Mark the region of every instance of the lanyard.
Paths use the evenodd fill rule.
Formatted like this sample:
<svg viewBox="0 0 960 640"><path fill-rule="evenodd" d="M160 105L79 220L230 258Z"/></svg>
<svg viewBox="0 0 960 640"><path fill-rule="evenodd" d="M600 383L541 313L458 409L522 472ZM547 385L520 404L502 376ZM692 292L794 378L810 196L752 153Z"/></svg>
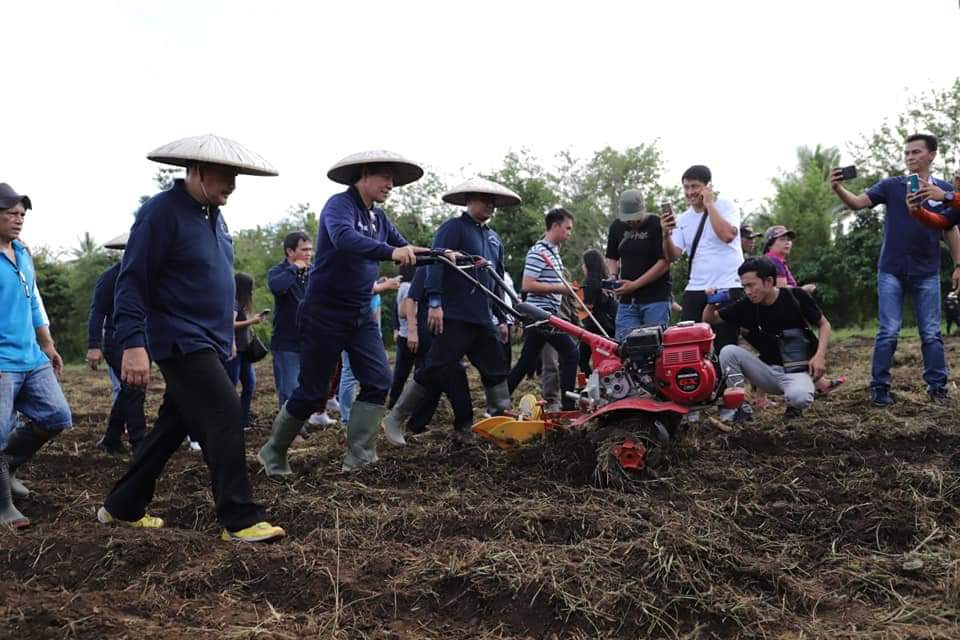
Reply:
<svg viewBox="0 0 960 640"><path fill-rule="evenodd" d="M28 299L31 297L30 286L19 267L4 254L5 263L6 261L16 273L24 292L26 298Z"/></svg>

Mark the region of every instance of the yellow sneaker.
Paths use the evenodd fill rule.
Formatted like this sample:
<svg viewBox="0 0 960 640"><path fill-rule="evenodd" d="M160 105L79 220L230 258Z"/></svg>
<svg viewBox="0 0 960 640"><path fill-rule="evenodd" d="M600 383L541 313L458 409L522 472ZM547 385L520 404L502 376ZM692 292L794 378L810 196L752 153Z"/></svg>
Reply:
<svg viewBox="0 0 960 640"><path fill-rule="evenodd" d="M267 522L259 522L247 528L234 532L223 530L221 537L223 541L258 542L266 542L278 540L285 536L285 531L281 527L274 526Z"/></svg>
<svg viewBox="0 0 960 640"><path fill-rule="evenodd" d="M156 529L161 528L165 525L163 519L146 514L138 520L134 521L127 521L116 518L109 513L102 505L97 512L97 519L102 524L115 524L132 528L139 528Z"/></svg>

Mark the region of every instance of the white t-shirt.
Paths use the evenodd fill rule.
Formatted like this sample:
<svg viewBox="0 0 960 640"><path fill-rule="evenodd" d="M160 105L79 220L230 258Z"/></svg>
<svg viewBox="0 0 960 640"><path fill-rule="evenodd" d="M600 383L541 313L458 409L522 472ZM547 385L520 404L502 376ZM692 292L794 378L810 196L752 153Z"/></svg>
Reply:
<svg viewBox="0 0 960 640"><path fill-rule="evenodd" d="M690 278L686 287L686 291L703 291L709 288L718 289L736 288L741 286L737 271L744 260L739 236L740 214L732 202L724 200L717 200L715 205L724 220L737 229L737 235L731 242L727 243L718 238L709 219L705 222L702 235L695 254L695 263L690 268ZM689 254L702 216L710 215L705 212L701 215L691 207L677 218L677 226L672 235L672 242L685 253Z"/></svg>
<svg viewBox="0 0 960 640"><path fill-rule="evenodd" d="M404 338L408 338L408 322L402 308L404 301L407 299L411 285L410 282L402 282L398 290L396 300L396 307L398 311L398 332L400 337Z"/></svg>

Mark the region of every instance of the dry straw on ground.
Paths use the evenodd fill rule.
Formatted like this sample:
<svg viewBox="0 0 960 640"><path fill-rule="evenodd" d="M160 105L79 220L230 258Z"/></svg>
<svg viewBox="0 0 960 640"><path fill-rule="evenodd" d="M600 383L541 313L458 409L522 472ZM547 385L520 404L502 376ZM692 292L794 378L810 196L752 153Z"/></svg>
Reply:
<svg viewBox="0 0 960 640"><path fill-rule="evenodd" d="M291 460L299 475L293 483L273 484L261 475L251 453L267 434L274 407L270 373L263 367L256 402L258 425L247 433L249 464L257 496L290 534L282 544L255 548L220 543L201 459L183 449L171 460L151 511L169 521L170 529L148 533L99 527L92 514L124 463L94 450L109 402L105 375L71 370L64 382L77 419L77 428L44 451L23 475L36 494L20 503L35 525L23 533L0 536L0 637L19 638L520 638L959 638L960 548L956 535L960 497L960 425L956 408L929 405L918 383L918 344L905 341L895 373L901 403L885 411L864 404L870 342L851 340L834 350L830 365L851 375L850 383L787 429L775 409L767 410L749 428L723 433L703 422L691 428L682 444L661 455L658 480L629 483L622 489L594 487L584 439L568 438L541 444L510 458L485 446L454 446L443 429L415 438L405 450L383 449L380 465L351 476L338 472L343 436L335 430L316 434L297 447ZM159 386L149 394L155 412ZM960 365L950 342L950 363Z"/></svg>

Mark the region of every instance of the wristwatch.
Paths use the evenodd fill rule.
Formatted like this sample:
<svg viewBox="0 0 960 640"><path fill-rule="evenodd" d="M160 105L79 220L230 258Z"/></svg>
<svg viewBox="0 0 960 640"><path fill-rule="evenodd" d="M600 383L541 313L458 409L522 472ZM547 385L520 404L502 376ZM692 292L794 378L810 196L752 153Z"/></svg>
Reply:
<svg viewBox="0 0 960 640"><path fill-rule="evenodd" d="M436 309L441 307L441 297L437 295L430 295L428 300L428 304L430 309Z"/></svg>

